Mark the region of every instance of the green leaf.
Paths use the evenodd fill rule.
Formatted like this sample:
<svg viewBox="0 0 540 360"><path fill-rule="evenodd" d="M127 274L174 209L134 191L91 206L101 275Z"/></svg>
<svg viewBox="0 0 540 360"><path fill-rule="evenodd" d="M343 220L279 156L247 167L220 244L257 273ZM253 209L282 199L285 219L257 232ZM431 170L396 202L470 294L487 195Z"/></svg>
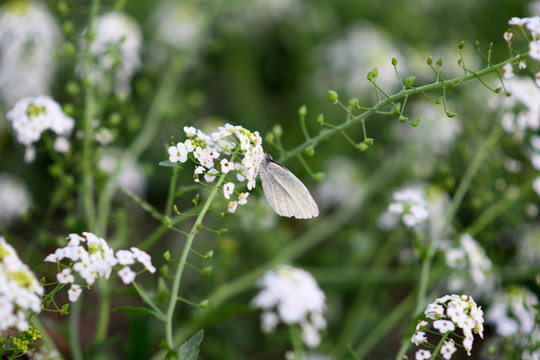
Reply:
<svg viewBox="0 0 540 360"><path fill-rule="evenodd" d="M182 169L182 166L176 162L172 162L168 160L163 161L159 162L159 165L165 167L174 167Z"/></svg>
<svg viewBox="0 0 540 360"><path fill-rule="evenodd" d="M157 314L153 311L147 308L141 307L136 307L124 306L122 307L118 307L114 308L114 312L115 311L121 312L133 315L137 315L150 316L154 317L159 318L158 314Z"/></svg>
<svg viewBox="0 0 540 360"><path fill-rule="evenodd" d="M182 360L197 360L199 353L199 347L203 339L203 330L201 330L198 332L178 348L178 355L177 359Z"/></svg>

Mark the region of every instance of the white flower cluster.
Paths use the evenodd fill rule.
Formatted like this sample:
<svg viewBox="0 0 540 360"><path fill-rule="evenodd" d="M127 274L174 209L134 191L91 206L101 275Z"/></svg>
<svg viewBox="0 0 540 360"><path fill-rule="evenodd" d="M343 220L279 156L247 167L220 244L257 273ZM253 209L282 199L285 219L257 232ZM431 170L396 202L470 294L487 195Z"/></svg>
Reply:
<svg viewBox="0 0 540 360"><path fill-rule="evenodd" d="M381 221L381 226L388 228L393 227L394 219L401 216L401 220L408 228L419 229L426 223L429 218L428 206L424 191L421 187L412 187L397 191L392 194L393 201L389 206Z"/></svg>
<svg viewBox="0 0 540 360"><path fill-rule="evenodd" d="M203 175L205 181L209 183L213 182L218 174L226 174L234 170L238 181L247 181L247 190L252 190L256 184L256 178L264 153L262 146L262 139L257 131L253 133L243 127L227 124L223 127L219 127L217 132L208 135L193 127L183 127L188 139L183 142L179 142L176 146L170 146L168 150L169 154L169 161L174 163L178 162L185 163L189 158L199 165L195 169L194 174L195 182L199 182L199 176ZM236 201L230 201L228 207L229 212L234 213L237 206L246 204L249 193L241 193ZM223 192L224 197L229 200L234 191L234 183L230 182L224 185ZM219 161L219 168L214 167Z"/></svg>
<svg viewBox="0 0 540 360"><path fill-rule="evenodd" d="M486 254L484 249L479 245L477 241L468 234L462 234L459 241L460 243L458 247L450 248L445 251L445 258L447 266L454 269L466 269L466 273L469 274L476 288L481 288L489 285L488 282L492 268L492 263ZM456 291L463 290L463 284L459 284L451 281L457 287L450 289ZM456 277L462 280L463 276L457 275Z"/></svg>
<svg viewBox="0 0 540 360"><path fill-rule="evenodd" d="M201 45L204 36L206 24L208 20L206 15L198 6L197 2L182 1L182 2L167 0L159 2L149 19L149 26L154 32L154 36L159 45L165 45L177 51L192 52L198 49ZM153 56L159 56L159 54L150 54Z"/></svg>
<svg viewBox="0 0 540 360"><path fill-rule="evenodd" d="M54 70L56 63L54 56L54 51L58 46L62 38L59 26L45 5L41 2L23 0L7 1L0 11L0 96L7 105L12 106L20 99L24 97L49 93L51 83L54 77Z"/></svg>
<svg viewBox="0 0 540 360"><path fill-rule="evenodd" d="M117 94L129 94L131 80L141 66L140 51L142 43L142 33L140 27L134 18L120 12L110 12L101 15L96 18L93 24L93 29L95 36L90 46L90 52L96 57L96 65L93 73L89 74L91 81L99 86L106 92L113 91ZM111 79L109 75L111 72L115 78ZM85 39L82 44L85 46Z"/></svg>
<svg viewBox="0 0 540 360"><path fill-rule="evenodd" d="M16 220L20 218L23 213L28 210L31 204L31 196L23 181L8 174L4 173L0 173L0 205L0 229L5 229Z"/></svg>
<svg viewBox="0 0 540 360"><path fill-rule="evenodd" d="M529 57L537 61L540 61L540 16L536 16L532 17L527 17L523 18L513 17L509 20L509 25L519 27L520 29L524 27L531 32L532 39L529 43ZM538 72L535 77L536 79L536 84L540 87L540 72Z"/></svg>
<svg viewBox="0 0 540 360"><path fill-rule="evenodd" d="M18 101L14 108L7 113L7 119L11 121L14 130L18 141L26 147L25 158L25 162L32 162L35 158L35 149L33 144L39 140L44 132L51 129L57 136L54 146L55 150L61 153L65 152L69 150L69 143L66 139L71 133L75 125L75 121L64 113L60 105L48 96L41 95L36 97L27 97Z"/></svg>
<svg viewBox="0 0 540 360"><path fill-rule="evenodd" d="M43 288L28 266L20 260L14 248L6 242L5 238L0 235L0 330L3 332L12 327L16 327L20 331L26 331L29 327L24 311L31 311L37 314L41 309L41 297L43 294Z"/></svg>
<svg viewBox="0 0 540 360"><path fill-rule="evenodd" d="M453 334L457 327L462 331L462 345L470 357L474 338L473 333L478 334L483 339L483 322L484 324L483 312L469 295L452 295L446 295L437 299L432 303L428 305L424 313L426 317L432 321L432 326L439 333L443 335L449 332ZM428 342L426 336L426 332L421 330L427 330L428 321L423 320L418 323L416 330L410 341L417 346L422 345L431 349L437 348ZM441 347L440 352L441 356L448 360L456 350L454 341L451 339ZM416 355L416 359L429 359L432 355L429 350L419 350Z"/></svg>
<svg viewBox="0 0 540 360"><path fill-rule="evenodd" d="M503 337L510 336L515 334L521 336L527 336L535 329L537 312L536 307L539 303L537 296L526 288L514 287L510 287L507 291L503 291L496 294L492 303L486 313L486 321L494 325L496 330L497 334Z"/></svg>
<svg viewBox="0 0 540 360"><path fill-rule="evenodd" d="M70 266L63 269L57 276L59 283L64 284L73 284L67 293L71 302L76 302L82 291L81 285L75 284L75 279L74 272L79 274L85 281L88 285L92 285L98 277L108 279L114 267L118 265L123 267L117 272L124 284L129 284L135 279L136 273L129 267L137 262L141 263L149 272L154 273L156 270L151 261L151 257L145 252L133 247L129 250L120 250L115 253L109 246L105 240L89 232L83 232L84 237L77 234L71 234L68 236L69 242L67 246L62 248L58 248L55 252L46 257L44 261L60 263L63 259L71 260ZM86 248L82 246L85 242Z"/></svg>
<svg viewBox="0 0 540 360"><path fill-rule="evenodd" d="M319 287L314 277L306 271L287 265L282 264L273 269L268 271L257 281L257 285L262 290L251 300L251 306L262 309L261 320L261 328L264 333L273 332L280 321L287 325L298 324L302 331L302 341L310 348L317 347L321 340L319 331L326 329L326 320L323 315L325 308L325 294Z"/></svg>
<svg viewBox="0 0 540 360"><path fill-rule="evenodd" d="M537 131L540 127L540 90L529 77L515 77L505 82L506 90L513 94L509 98L508 96L493 98L493 102L489 105L502 113L501 122L503 129L508 133L517 133L518 138L522 138L526 130Z"/></svg>

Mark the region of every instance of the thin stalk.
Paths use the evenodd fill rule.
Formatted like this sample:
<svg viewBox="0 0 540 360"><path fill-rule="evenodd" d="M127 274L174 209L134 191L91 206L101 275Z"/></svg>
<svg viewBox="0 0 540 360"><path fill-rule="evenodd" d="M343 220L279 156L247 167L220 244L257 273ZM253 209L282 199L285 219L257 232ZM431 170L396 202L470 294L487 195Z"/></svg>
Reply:
<svg viewBox="0 0 540 360"><path fill-rule="evenodd" d="M422 312L425 306L427 289L430 277L432 261L437 250L439 243L443 236L448 226L453 220L457 211L461 205L463 199L470 187L473 179L479 171L481 166L500 136L503 130L498 126L495 126L489 135L482 144L465 173L453 198L449 209L446 213L441 227L434 236L431 242L422 264L421 274L416 307L413 313L413 317ZM396 357L396 360L401 359L409 346L402 346L401 350Z"/></svg>
<svg viewBox="0 0 540 360"><path fill-rule="evenodd" d="M179 291L183 272L186 266L188 256L195 237L198 233L205 215L209 209L212 202L218 193L221 186L227 174L222 174L200 212L186 240L185 246L179 261L170 295L169 303L166 314L166 339L169 349L174 349L173 330L173 317L179 295Z"/></svg>
<svg viewBox="0 0 540 360"><path fill-rule="evenodd" d="M379 112L385 107L394 103L405 97L428 92L446 87L451 88L457 86L463 82L478 78L493 72L499 71L506 63L516 63L529 57L527 52L515 57L485 68L462 76L417 87L401 91L379 102L375 105L352 119L334 127L329 130L311 138L286 153L281 155L277 161L281 163L290 158L295 156L303 151L306 147L314 146L338 133Z"/></svg>
<svg viewBox="0 0 540 360"><path fill-rule="evenodd" d="M90 49L92 41L91 36L93 22L99 10L100 4L100 0L92 0L87 28L88 28L88 36L84 53L84 68L85 78L84 82L85 92L85 98L83 124L83 144L81 165L82 169L82 182L80 190L80 195L82 199L85 215L88 225L88 230L94 233L96 224L96 214L94 200L94 184L92 164L92 153L93 131L92 124L97 105L95 88L90 80L90 77L94 70L94 59Z"/></svg>

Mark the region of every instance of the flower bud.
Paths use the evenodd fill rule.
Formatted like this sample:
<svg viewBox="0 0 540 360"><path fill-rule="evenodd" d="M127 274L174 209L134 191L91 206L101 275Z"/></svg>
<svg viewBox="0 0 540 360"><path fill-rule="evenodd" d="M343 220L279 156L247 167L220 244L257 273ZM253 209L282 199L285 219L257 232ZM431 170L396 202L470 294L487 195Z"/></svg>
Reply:
<svg viewBox="0 0 540 360"><path fill-rule="evenodd" d="M430 55L427 60L427 64L431 66L432 65L432 61L433 61Z"/></svg>
<svg viewBox="0 0 540 360"><path fill-rule="evenodd" d="M325 176L326 175L322 172L317 172L319 173L314 174L314 179L317 181L321 181Z"/></svg>
<svg viewBox="0 0 540 360"><path fill-rule="evenodd" d="M395 68L397 66L398 62L398 61L395 57L393 58L392 59L392 64Z"/></svg>
<svg viewBox="0 0 540 360"><path fill-rule="evenodd" d="M364 144L368 146L372 146L374 141L372 138L365 138L363 142Z"/></svg>
<svg viewBox="0 0 540 360"><path fill-rule="evenodd" d="M299 109L298 111L298 115L302 118L304 118L307 114L307 107L306 105L302 105Z"/></svg>
<svg viewBox="0 0 540 360"><path fill-rule="evenodd" d="M416 127L420 124L421 120L422 119L417 119L411 122L410 123L411 126Z"/></svg>
<svg viewBox="0 0 540 360"><path fill-rule="evenodd" d="M337 103L338 99L338 93L336 91L330 90L328 92L328 99L330 102Z"/></svg>
<svg viewBox="0 0 540 360"><path fill-rule="evenodd" d="M315 154L314 147L312 146L310 146L308 147L303 151L309 156L313 156Z"/></svg>
<svg viewBox="0 0 540 360"><path fill-rule="evenodd" d="M407 121L408 119L408 118L402 115L399 116L399 121L403 123Z"/></svg>
<svg viewBox="0 0 540 360"><path fill-rule="evenodd" d="M359 143L356 147L361 151L364 151L368 149L369 147L369 146L362 142L363 143Z"/></svg>
<svg viewBox="0 0 540 360"><path fill-rule="evenodd" d="M443 59L442 57L438 59L437 62L437 66L440 67L443 65Z"/></svg>
<svg viewBox="0 0 540 360"><path fill-rule="evenodd" d="M281 137L283 133L283 129L282 129L281 125L278 124L273 127L272 132L276 137L276 138L280 138Z"/></svg>
<svg viewBox="0 0 540 360"><path fill-rule="evenodd" d="M169 261L171 257L170 251L168 250L163 254L163 258L167 261Z"/></svg>
<svg viewBox="0 0 540 360"><path fill-rule="evenodd" d="M404 84L406 89L410 89L413 85L415 81L415 76L410 76L405 80L405 84Z"/></svg>
<svg viewBox="0 0 540 360"><path fill-rule="evenodd" d="M325 124L324 123L324 115L321 113L317 118L317 122L321 125Z"/></svg>

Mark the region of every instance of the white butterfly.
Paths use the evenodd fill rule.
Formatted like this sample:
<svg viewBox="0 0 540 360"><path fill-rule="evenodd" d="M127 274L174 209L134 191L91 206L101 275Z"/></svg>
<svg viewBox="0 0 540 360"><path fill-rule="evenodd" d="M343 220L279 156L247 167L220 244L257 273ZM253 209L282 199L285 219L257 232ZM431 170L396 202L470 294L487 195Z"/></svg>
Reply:
<svg viewBox="0 0 540 360"><path fill-rule="evenodd" d="M279 163L275 162L269 154L265 154L259 168L262 185L265 196L269 204L279 216L292 217L302 219L306 219L315 217L319 215L319 210L316 203L306 187L297 177Z"/></svg>

